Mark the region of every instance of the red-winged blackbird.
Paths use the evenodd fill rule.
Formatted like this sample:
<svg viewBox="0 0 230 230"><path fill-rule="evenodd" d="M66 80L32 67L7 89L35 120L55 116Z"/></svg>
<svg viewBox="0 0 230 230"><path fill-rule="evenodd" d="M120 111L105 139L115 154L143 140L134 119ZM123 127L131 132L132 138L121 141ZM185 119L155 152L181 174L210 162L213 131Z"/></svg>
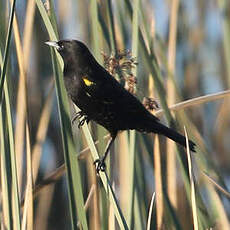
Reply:
<svg viewBox="0 0 230 230"><path fill-rule="evenodd" d="M62 57L64 62L64 82L68 94L74 103L82 110L77 114L77 118L81 118L79 125L80 127L86 121L92 120L101 125L109 131L111 135L111 139L108 143L103 157L95 162L97 171L105 170L105 159L113 142L119 131L126 130L130 130L134 129L138 131L147 133L151 132L163 135L169 138L183 146L186 146L186 142L185 137L174 130L165 126L159 122L159 119L151 114L142 104L137 98L130 93L111 76L95 59L87 47L82 42L75 40L61 40L57 42L50 41L45 43L50 46L55 47ZM195 143L189 141L190 149L195 152Z"/></svg>

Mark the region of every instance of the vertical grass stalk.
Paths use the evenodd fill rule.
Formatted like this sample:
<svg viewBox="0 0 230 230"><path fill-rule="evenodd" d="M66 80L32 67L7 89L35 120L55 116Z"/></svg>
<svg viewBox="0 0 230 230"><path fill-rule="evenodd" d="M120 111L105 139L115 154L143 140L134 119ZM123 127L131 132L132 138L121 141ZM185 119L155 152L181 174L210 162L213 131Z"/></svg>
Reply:
<svg viewBox="0 0 230 230"><path fill-rule="evenodd" d="M11 37L13 25L14 14L16 2L16 0L14 0L12 4L11 9L9 23L7 34L6 40L5 51L4 50L3 64L0 79L0 107L2 103L3 91L3 86L5 81L6 73L7 64L8 62L9 52Z"/></svg>
<svg viewBox="0 0 230 230"><path fill-rule="evenodd" d="M127 216L128 224L129 228L131 228L133 220L133 216L134 198L134 191L135 191L134 187L135 163L135 145L136 133L133 129L130 132L130 143L129 147L130 161L130 178L129 185L129 190L130 196L129 194L128 209L129 207L128 214L128 218ZM135 0L133 6L132 26L132 54L134 57L138 57L138 53L139 33L139 0ZM137 77L137 68L136 66L133 70L133 75Z"/></svg>

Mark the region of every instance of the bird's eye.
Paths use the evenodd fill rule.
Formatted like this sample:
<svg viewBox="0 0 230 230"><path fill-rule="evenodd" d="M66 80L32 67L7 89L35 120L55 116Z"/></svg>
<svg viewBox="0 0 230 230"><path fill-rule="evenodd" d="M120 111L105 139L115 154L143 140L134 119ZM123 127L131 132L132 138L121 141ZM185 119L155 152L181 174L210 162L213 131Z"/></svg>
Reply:
<svg viewBox="0 0 230 230"><path fill-rule="evenodd" d="M58 44L59 48L58 46L58 51L60 51L64 49L64 45L62 44Z"/></svg>

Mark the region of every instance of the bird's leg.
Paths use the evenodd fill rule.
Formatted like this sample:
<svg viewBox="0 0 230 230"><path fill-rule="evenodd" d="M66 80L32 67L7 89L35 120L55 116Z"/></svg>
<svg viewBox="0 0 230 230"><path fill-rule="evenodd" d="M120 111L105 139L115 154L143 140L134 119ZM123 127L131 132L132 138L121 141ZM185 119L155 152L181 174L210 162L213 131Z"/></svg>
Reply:
<svg viewBox="0 0 230 230"><path fill-rule="evenodd" d="M82 119L82 120L79 121L78 128L82 128L80 127L83 126L86 121L88 123L89 122L89 118L86 116L85 115Z"/></svg>
<svg viewBox="0 0 230 230"><path fill-rule="evenodd" d="M82 111L78 111L80 112L77 112L74 116L71 121L72 124L74 124L74 122L78 119L79 119L84 116L83 112Z"/></svg>
<svg viewBox="0 0 230 230"><path fill-rule="evenodd" d="M88 115L87 117L82 111L78 111L80 112L77 112L75 116L73 118L71 122L73 125L74 123L76 120L76 119L80 119L78 126L78 128L79 128L84 125L85 121L88 123L89 121Z"/></svg>
<svg viewBox="0 0 230 230"><path fill-rule="evenodd" d="M99 173L99 171L105 171L106 166L105 164L105 160L113 143L115 139L117 134L113 134L115 135L111 135L111 139L108 141L105 151L104 155L99 159L98 159L93 163L95 164L97 173Z"/></svg>

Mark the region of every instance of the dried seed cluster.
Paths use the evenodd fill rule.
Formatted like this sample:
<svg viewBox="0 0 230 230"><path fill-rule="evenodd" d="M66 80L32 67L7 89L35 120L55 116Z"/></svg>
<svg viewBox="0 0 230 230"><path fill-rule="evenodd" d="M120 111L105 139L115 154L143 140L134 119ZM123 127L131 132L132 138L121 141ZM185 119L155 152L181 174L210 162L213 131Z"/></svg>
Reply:
<svg viewBox="0 0 230 230"><path fill-rule="evenodd" d="M137 65L136 58L132 57L132 55L130 51L119 51L115 54L111 54L110 56L103 52L100 53L102 54L104 61L104 66L109 73L113 76L117 74L120 78L121 79L125 81L125 85L124 86L126 90L135 95L136 90L137 80L136 76L134 76L132 72L133 68ZM145 109L151 110L155 110L159 108L158 104L153 98L145 97L144 96L142 104L147 108Z"/></svg>

